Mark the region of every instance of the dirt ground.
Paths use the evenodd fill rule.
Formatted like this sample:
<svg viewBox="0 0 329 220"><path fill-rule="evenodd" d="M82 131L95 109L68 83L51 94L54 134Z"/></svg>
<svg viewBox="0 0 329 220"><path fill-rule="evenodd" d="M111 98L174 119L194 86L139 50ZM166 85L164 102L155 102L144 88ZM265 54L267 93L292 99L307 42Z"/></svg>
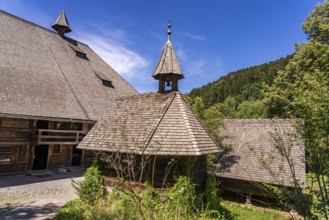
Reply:
<svg viewBox="0 0 329 220"><path fill-rule="evenodd" d="M58 208L71 200L77 198L74 187L72 185L72 179L76 181L81 181L84 170L83 168L75 168L65 174L59 174L53 171L33 172L31 176L0 177L0 220L15 219L52 219L54 216Z"/></svg>

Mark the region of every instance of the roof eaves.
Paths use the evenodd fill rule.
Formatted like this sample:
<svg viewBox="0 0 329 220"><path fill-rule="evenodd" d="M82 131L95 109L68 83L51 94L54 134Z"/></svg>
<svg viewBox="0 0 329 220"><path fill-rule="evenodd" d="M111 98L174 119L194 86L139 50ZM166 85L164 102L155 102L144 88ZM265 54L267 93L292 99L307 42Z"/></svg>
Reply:
<svg viewBox="0 0 329 220"><path fill-rule="evenodd" d="M89 119L70 118L53 117L47 116L27 115L22 114L4 113L0 113L0 117L9 118L18 118L32 120L42 120L57 121L61 121L76 122L80 122L95 123L98 121Z"/></svg>

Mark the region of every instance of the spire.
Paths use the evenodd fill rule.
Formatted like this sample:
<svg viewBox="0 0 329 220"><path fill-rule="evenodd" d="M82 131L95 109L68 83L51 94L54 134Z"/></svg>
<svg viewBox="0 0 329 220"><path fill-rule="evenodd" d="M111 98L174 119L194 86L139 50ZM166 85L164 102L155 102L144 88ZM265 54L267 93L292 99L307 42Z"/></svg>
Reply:
<svg viewBox="0 0 329 220"><path fill-rule="evenodd" d="M71 30L71 28L70 27L64 11L65 10L62 10L59 16L55 22L52 26L52 28L56 30L61 36L64 36L64 34L70 32Z"/></svg>
<svg viewBox="0 0 329 220"><path fill-rule="evenodd" d="M170 40L171 32L171 22L169 19L168 24L168 30L167 34L168 36L168 40L165 45L162 52L160 59L156 68L153 74L151 75L157 80L159 80L159 92L165 92L165 88L166 86L170 86L172 87L171 91L178 91L178 80L183 79L184 77L174 50L174 48Z"/></svg>
<svg viewBox="0 0 329 220"><path fill-rule="evenodd" d="M168 32L167 33L168 37L168 41L170 41L171 29L171 22L172 21L168 20Z"/></svg>

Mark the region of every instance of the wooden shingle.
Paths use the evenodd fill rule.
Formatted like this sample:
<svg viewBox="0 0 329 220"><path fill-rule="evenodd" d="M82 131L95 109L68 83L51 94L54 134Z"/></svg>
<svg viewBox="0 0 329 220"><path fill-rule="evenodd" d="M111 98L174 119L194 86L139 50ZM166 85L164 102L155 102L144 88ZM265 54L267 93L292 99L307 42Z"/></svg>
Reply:
<svg viewBox="0 0 329 220"><path fill-rule="evenodd" d="M222 145L231 148L231 150L223 151L216 155L215 162L221 164L214 171L218 177L228 178L238 180L261 182L280 185L290 186L294 186L291 168L288 162L278 150L276 141L274 141L274 137L279 138L282 142L284 147L288 153L287 154L293 165L295 174L298 181L302 187L306 187L305 164L305 148L303 143L298 135L294 126L295 121L286 119L278 119L274 120L264 119L240 119L225 120L225 127L220 128L220 134L223 138Z"/></svg>
<svg viewBox="0 0 329 220"><path fill-rule="evenodd" d="M113 102L110 107L100 120L87 135L78 146L80 149L139 154L149 155L176 156L193 156L202 155L219 152L219 148L210 135L198 119L182 96L179 92L172 92L167 94L157 93L149 93L133 96L120 98Z"/></svg>

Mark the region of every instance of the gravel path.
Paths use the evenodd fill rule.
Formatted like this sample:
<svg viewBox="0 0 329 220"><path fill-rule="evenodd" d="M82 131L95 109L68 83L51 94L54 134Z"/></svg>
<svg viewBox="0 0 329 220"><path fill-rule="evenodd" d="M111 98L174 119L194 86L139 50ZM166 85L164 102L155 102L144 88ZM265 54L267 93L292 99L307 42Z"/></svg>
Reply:
<svg viewBox="0 0 329 220"><path fill-rule="evenodd" d="M0 219L52 219L56 212L56 210L67 202L77 197L75 190L71 184L72 180L81 181L84 170L81 168L76 168L70 172L63 174L58 174L50 171L33 173L33 176L21 176L0 178Z"/></svg>

